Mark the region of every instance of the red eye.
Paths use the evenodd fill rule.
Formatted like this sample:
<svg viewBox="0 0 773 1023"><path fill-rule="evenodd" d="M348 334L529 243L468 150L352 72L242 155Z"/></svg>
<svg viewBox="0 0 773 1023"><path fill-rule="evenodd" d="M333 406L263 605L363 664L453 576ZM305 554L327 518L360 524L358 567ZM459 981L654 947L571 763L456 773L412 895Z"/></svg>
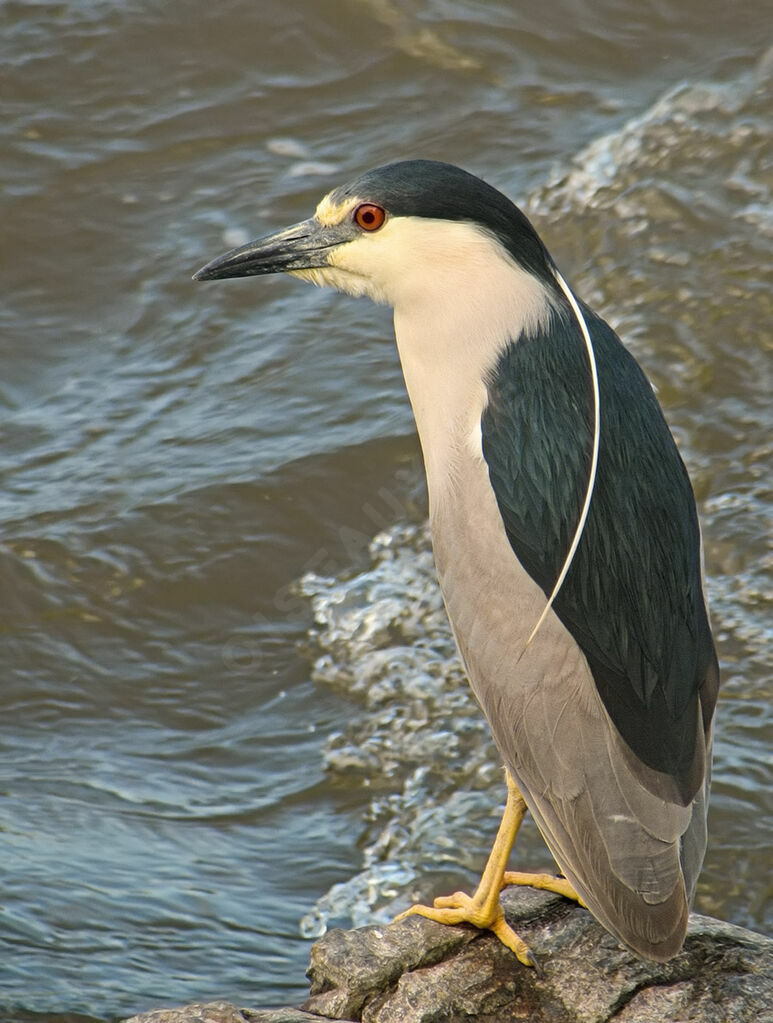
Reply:
<svg viewBox="0 0 773 1023"><path fill-rule="evenodd" d="M363 203L356 208L354 215L355 222L364 230L372 232L378 230L383 224L385 220L386 214L384 209L376 204L368 203Z"/></svg>

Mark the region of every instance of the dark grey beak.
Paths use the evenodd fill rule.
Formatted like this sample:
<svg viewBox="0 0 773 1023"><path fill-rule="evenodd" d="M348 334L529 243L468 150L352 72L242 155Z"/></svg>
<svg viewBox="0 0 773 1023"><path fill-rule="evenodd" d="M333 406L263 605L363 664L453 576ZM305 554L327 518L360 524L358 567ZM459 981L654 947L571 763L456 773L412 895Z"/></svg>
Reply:
<svg viewBox="0 0 773 1023"><path fill-rule="evenodd" d="M356 229L352 223L346 222L331 226L322 224L314 217L277 233L236 248L216 258L194 274L193 280L213 280L269 274L294 270L320 268L326 265L329 251L356 236Z"/></svg>

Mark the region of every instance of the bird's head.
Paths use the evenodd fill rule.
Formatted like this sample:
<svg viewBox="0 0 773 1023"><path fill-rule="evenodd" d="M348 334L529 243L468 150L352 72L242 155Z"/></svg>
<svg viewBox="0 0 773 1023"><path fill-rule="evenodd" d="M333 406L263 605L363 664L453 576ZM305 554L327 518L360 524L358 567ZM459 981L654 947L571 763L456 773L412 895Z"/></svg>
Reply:
<svg viewBox="0 0 773 1023"><path fill-rule="evenodd" d="M507 197L474 175L446 163L424 160L409 160L374 169L325 195L310 219L221 255L196 273L196 280L211 280L286 272L303 279L397 307L445 288L449 295L473 274L489 275L497 264L515 266L551 289L555 284L550 256L529 221Z"/></svg>

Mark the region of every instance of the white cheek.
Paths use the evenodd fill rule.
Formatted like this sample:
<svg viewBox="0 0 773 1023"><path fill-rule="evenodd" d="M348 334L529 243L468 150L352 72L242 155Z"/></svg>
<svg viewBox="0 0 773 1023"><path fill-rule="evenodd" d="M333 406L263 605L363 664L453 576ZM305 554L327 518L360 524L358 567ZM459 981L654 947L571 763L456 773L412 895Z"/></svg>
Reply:
<svg viewBox="0 0 773 1023"><path fill-rule="evenodd" d="M330 253L329 265L344 272L346 276L337 286L351 294L365 294L376 302L396 306L404 296L407 285L424 291L427 283L424 279L434 263L423 250L427 240L419 234L419 251L414 251L416 229L412 222L413 218L395 218L388 221L380 231L369 233L363 232L359 237ZM427 221L422 221L419 226L427 225Z"/></svg>
<svg viewBox="0 0 773 1023"><path fill-rule="evenodd" d="M378 304L388 304L387 298L376 282L341 266L330 265L321 268L293 270L288 271L289 275L310 283L318 287L331 287L343 293L358 297L367 297Z"/></svg>
<svg viewBox="0 0 773 1023"><path fill-rule="evenodd" d="M379 237L383 232L372 235L364 234L360 237L332 251L329 257L329 265L322 272L327 276L327 282L341 291L356 296L366 296L378 304L393 304L393 298L390 287L390 281L393 276L384 246L379 244Z"/></svg>

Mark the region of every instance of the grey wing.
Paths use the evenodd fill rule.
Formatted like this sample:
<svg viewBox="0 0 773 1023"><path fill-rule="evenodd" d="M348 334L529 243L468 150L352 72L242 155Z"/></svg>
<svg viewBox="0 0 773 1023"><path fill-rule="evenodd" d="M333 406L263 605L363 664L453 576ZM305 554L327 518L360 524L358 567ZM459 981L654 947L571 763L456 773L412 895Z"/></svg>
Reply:
<svg viewBox="0 0 773 1023"><path fill-rule="evenodd" d="M504 721L499 745L554 858L595 916L616 936L644 958L663 961L681 949L695 885L705 852L709 770L699 791L688 805L648 790L658 786L655 777L648 788L642 784L641 765L632 761L630 752L611 721L587 672L576 666L572 686L560 670L535 687L511 721ZM710 763L710 743L705 762Z"/></svg>

